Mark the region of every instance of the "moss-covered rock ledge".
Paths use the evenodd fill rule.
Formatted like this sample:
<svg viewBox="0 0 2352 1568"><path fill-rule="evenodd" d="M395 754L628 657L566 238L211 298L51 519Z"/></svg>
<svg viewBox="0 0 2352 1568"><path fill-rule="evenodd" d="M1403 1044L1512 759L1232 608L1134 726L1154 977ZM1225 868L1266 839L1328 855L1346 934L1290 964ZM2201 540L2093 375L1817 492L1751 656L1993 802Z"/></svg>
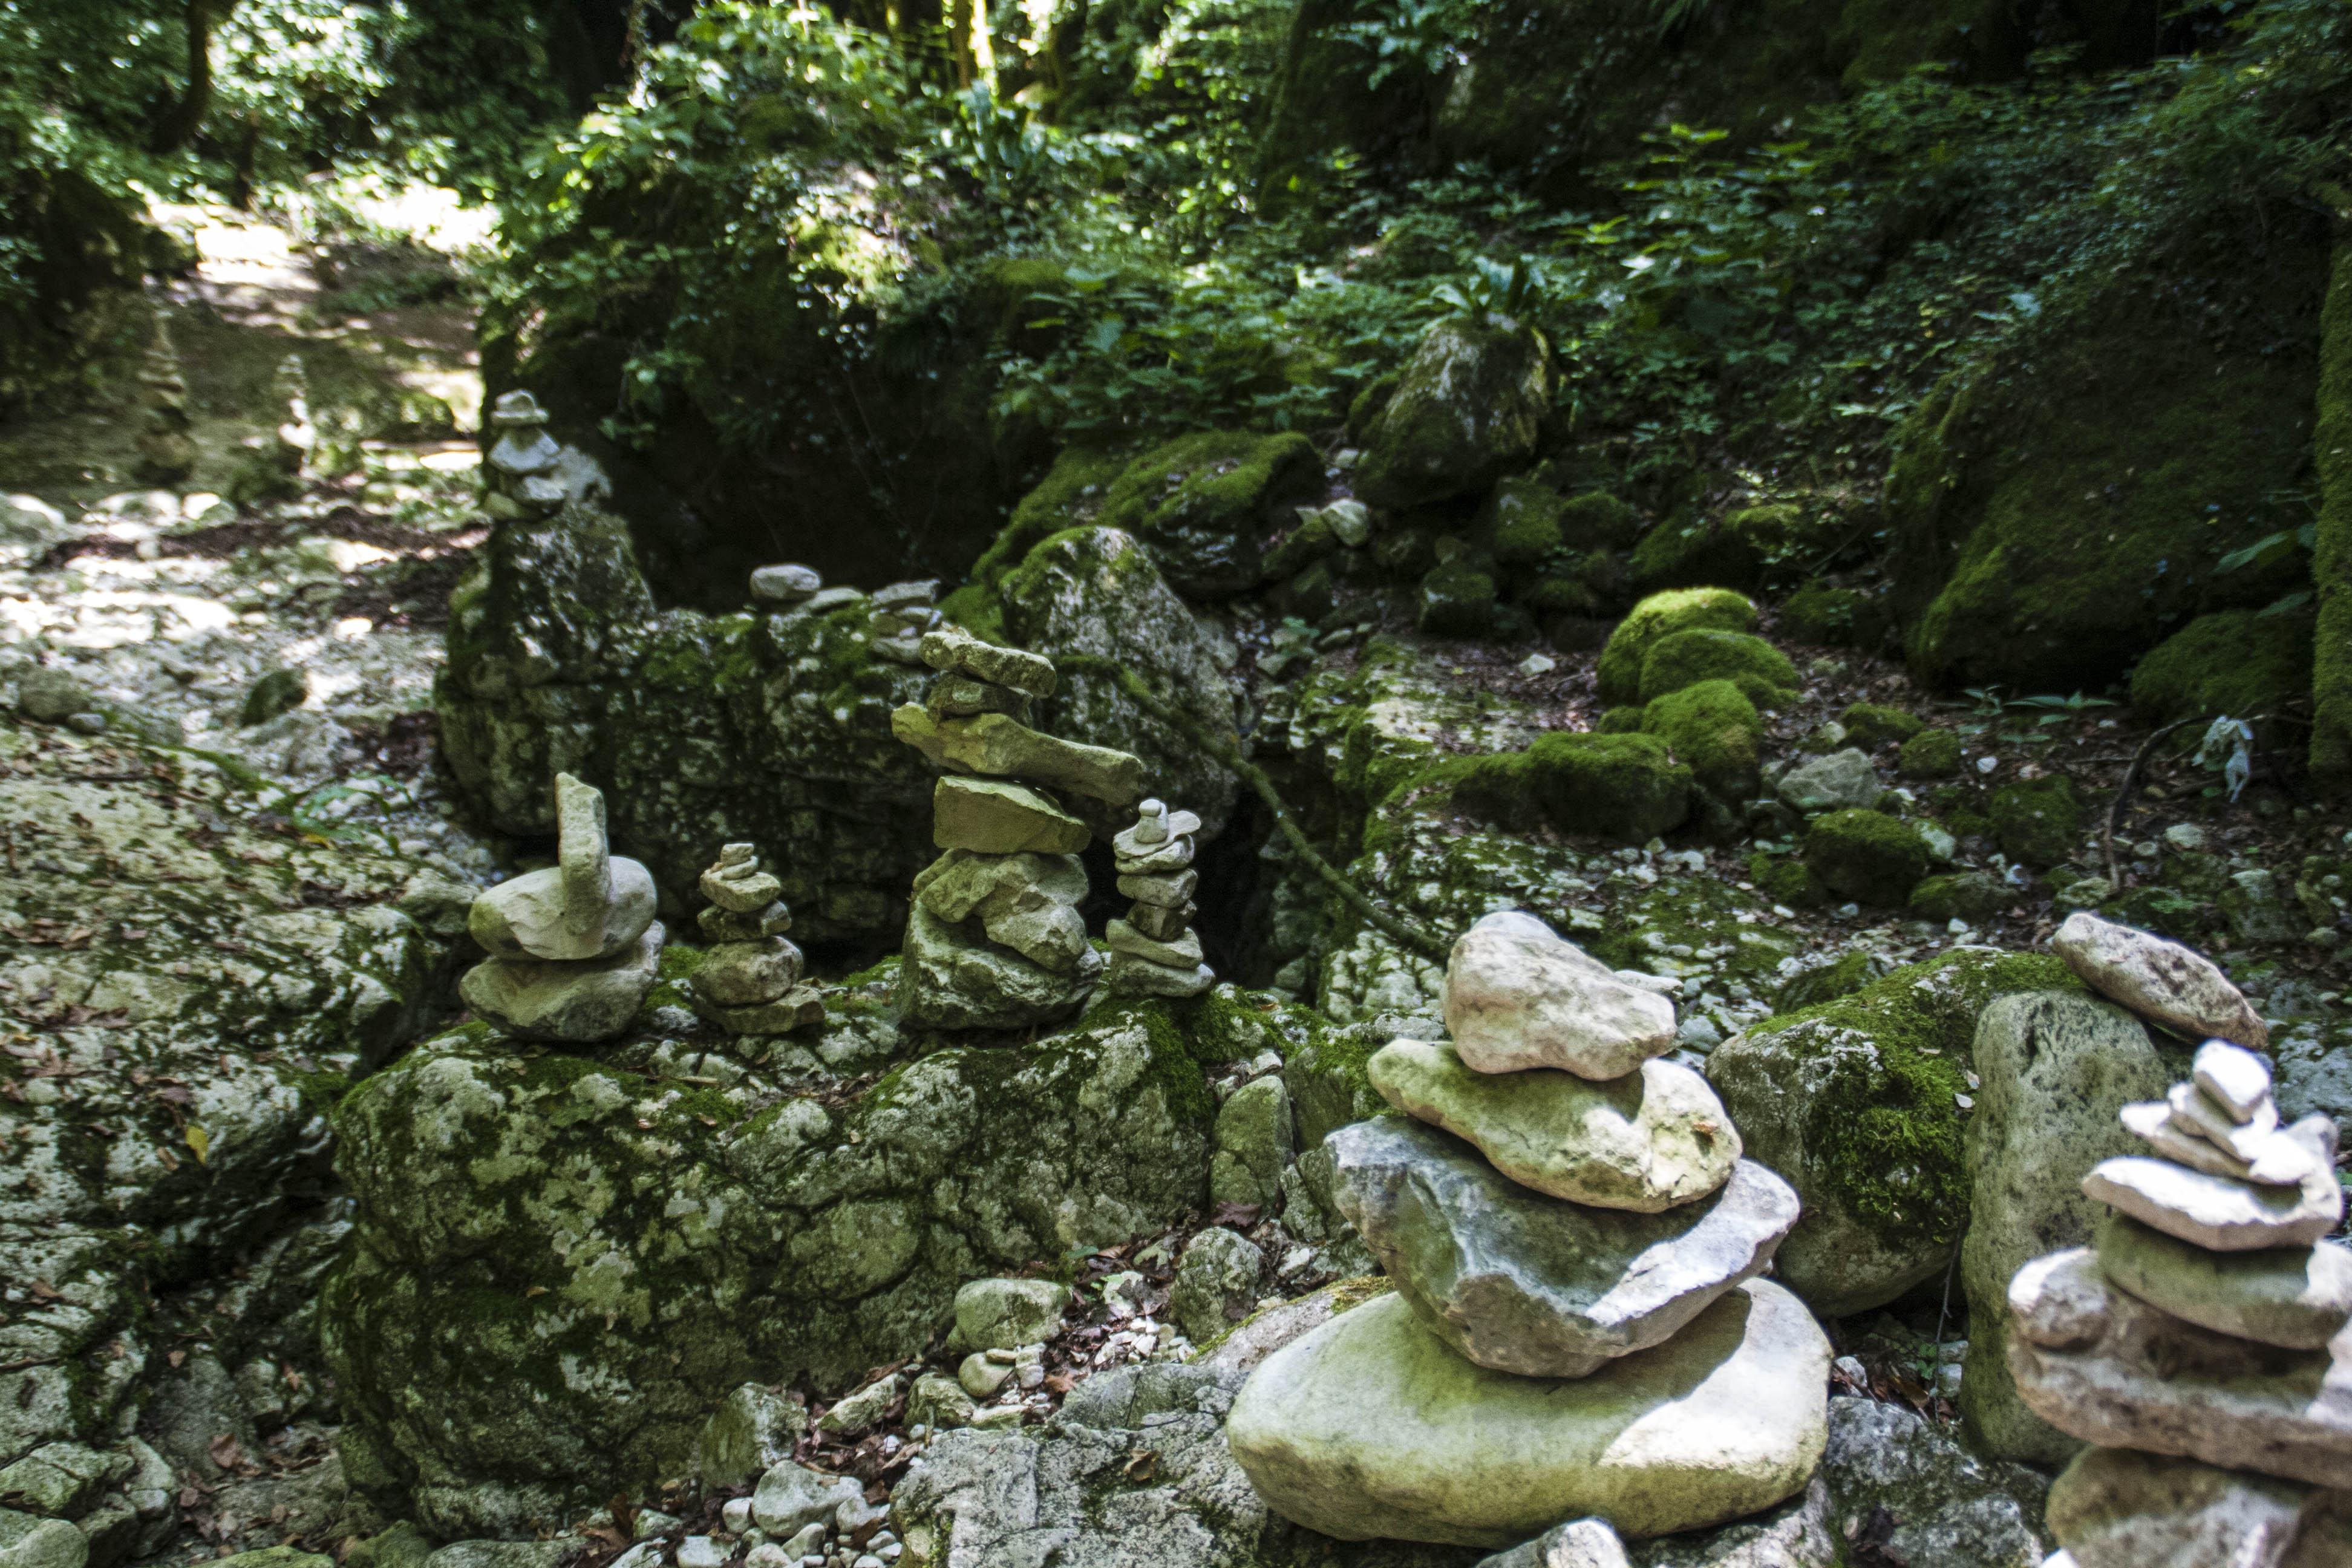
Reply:
<svg viewBox="0 0 2352 1568"><path fill-rule="evenodd" d="M841 1388L875 1366L919 1354L950 1323L953 1290L964 1278L1132 1240L1205 1206L1214 1105L1196 1057L1223 1055L1215 997L1174 1012L1162 1004L1107 1007L1034 1044L932 1050L853 1095L809 1092L713 1053L694 1071L538 1051L474 1025L430 1039L344 1100L337 1165L354 1200L353 1248L325 1292L326 1335L348 1415L341 1452L352 1483L443 1537L528 1536L576 1521L617 1493L690 1473L702 1425L729 1391L747 1381Z"/></svg>

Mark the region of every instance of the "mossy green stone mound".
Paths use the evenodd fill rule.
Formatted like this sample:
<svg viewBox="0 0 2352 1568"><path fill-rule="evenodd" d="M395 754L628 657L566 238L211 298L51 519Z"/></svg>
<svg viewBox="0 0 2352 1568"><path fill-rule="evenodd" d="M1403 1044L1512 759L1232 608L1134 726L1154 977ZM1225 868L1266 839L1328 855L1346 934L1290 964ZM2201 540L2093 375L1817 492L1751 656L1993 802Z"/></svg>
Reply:
<svg viewBox="0 0 2352 1568"><path fill-rule="evenodd" d="M1898 770L1904 777L1918 779L1937 779L1952 777L1959 773L1962 760L1962 747L1958 736L1948 730L1932 729L1924 731L1905 742L1898 753Z"/></svg>
<svg viewBox="0 0 2352 1568"><path fill-rule="evenodd" d="M1643 843L1680 825L1687 813L1692 770L1673 759L1664 742L1651 734L1552 733L1541 736L1521 753L1479 757L1456 769L1456 799L1508 827L1548 824L1562 832L1627 843Z"/></svg>
<svg viewBox="0 0 2352 1568"><path fill-rule="evenodd" d="M2131 674L2130 690L2133 710L2151 723L2225 715L2244 719L2277 713L2286 704L2300 701L2312 689L2314 617L2308 614L2269 616L2242 608L2200 616L2149 651Z"/></svg>
<svg viewBox="0 0 2352 1568"><path fill-rule="evenodd" d="M1804 854L1807 866L1831 892L1866 904L1901 906L1928 868L1929 855L1924 839L1906 822L1875 810L1857 808L1829 813L1814 820L1806 836Z"/></svg>
<svg viewBox="0 0 2352 1568"><path fill-rule="evenodd" d="M1757 623L1756 606L1745 595L1725 588L1691 588L1650 595L1638 603L1612 632L1597 663L1597 676L1601 698L1611 703L1633 702L1640 697L1643 662L1659 639L1676 632L1696 628L1751 632Z"/></svg>
<svg viewBox="0 0 2352 1568"><path fill-rule="evenodd" d="M1426 333L1393 392L1370 427L1355 485L1363 499L1375 506L1411 507L1482 491L1507 469L1532 455L1550 408L1551 355L1542 334L1492 313L1440 321Z"/></svg>
<svg viewBox="0 0 2352 1568"><path fill-rule="evenodd" d="M2019 781L2001 786L1993 793L1987 809L1993 833L2003 852L2013 859L2042 868L2059 864L2081 847L2089 816L2067 775L2055 773L2037 779Z"/></svg>
<svg viewBox="0 0 2352 1568"><path fill-rule="evenodd" d="M1270 436L1210 431L1180 437L1139 458L1124 471L1107 495L1097 521L1132 533L1151 552L1170 582L1189 594L1229 594L1251 587L1261 576L1261 542L1278 507L1319 487L1322 463L1312 443L1297 432Z"/></svg>
<svg viewBox="0 0 2352 1568"><path fill-rule="evenodd" d="M1809 583L1796 590L1780 606L1780 627L1783 634L1796 642L1868 648L1875 646L1886 636L1889 621L1884 598L1863 590L1835 587L1822 583Z"/></svg>
<svg viewBox="0 0 2352 1568"><path fill-rule="evenodd" d="M1496 595L1494 577L1459 561L1436 566L1421 582L1415 614L1417 628L1427 634L1447 637L1475 637L1485 631L1492 619Z"/></svg>
<svg viewBox="0 0 2352 1568"><path fill-rule="evenodd" d="M1645 702L1706 680L1728 680L1759 707L1775 707L1793 697L1800 684L1796 670L1788 658L1759 636L1728 630L1696 628L1675 632L1658 639L1644 656L1641 668L1639 696Z"/></svg>
<svg viewBox="0 0 2352 1568"><path fill-rule="evenodd" d="M1717 679L1704 681L1653 700L1643 712L1640 730L1664 741L1676 759L1690 765L1696 782L1724 802L1740 802L1754 796L1759 783L1763 725L1754 705L1733 681Z"/></svg>
<svg viewBox="0 0 2352 1568"><path fill-rule="evenodd" d="M1944 1268L1968 1222L1970 1195L1962 1151L1971 1050L1979 1015L1995 997L2021 990L2082 991L2081 984L2056 956L1968 949L1897 970L1846 997L1766 1021L1719 1047L1708 1058L1707 1075L1741 1132L1747 1155L1783 1176L1799 1191L1805 1215L1775 1257L1776 1276L1822 1315L1843 1315L1884 1304Z"/></svg>
<svg viewBox="0 0 2352 1568"><path fill-rule="evenodd" d="M1846 529L1832 517L1815 516L1790 503L1770 503L1742 509L1716 519L1678 517L1659 523L1634 549L1632 564L1634 580L1647 588L1709 584L1755 589L1772 575L1799 573L1833 547Z"/></svg>
<svg viewBox="0 0 2352 1568"><path fill-rule="evenodd" d="M1521 476L1503 479L1495 488L1481 520L1496 562L1506 567L1524 568L1541 565L1553 552L1562 550L1568 542L1563 519L1568 505L1553 489L1531 478Z"/></svg>
<svg viewBox="0 0 2352 1568"><path fill-rule="evenodd" d="M1906 742L1918 735L1927 728L1923 721L1903 710L1871 703L1853 703L1839 716L1851 743L1869 751L1889 742Z"/></svg>

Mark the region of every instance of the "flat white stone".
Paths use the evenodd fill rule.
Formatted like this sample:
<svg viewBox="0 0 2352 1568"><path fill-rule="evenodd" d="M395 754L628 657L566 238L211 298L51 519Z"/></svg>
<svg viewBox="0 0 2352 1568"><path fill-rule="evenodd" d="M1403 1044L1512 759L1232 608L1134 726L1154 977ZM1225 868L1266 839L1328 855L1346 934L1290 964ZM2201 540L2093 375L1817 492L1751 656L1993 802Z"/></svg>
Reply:
<svg viewBox="0 0 2352 1568"><path fill-rule="evenodd" d="M2260 1102L2255 1119L2240 1125L2228 1110L2193 1082L2172 1085L2166 1099L2177 1126L2181 1131L2197 1135L2242 1160L2252 1160L2278 1125L2276 1111L2267 1097Z"/></svg>
<svg viewBox="0 0 2352 1568"><path fill-rule="evenodd" d="M2304 1119L2285 1134L2312 1146L2316 1158L2311 1173L2295 1189L2262 1186L2157 1159L2132 1157L2105 1161L2083 1179L2084 1193L2168 1234L2221 1252L2309 1244L2326 1236L2343 1216L2343 1193L2332 1172L2334 1125L2325 1115Z"/></svg>
<svg viewBox="0 0 2352 1568"><path fill-rule="evenodd" d="M2269 1100L2273 1079L2268 1063L2258 1054L2221 1039L2205 1041L2195 1055L2192 1070L2196 1083L2240 1123L2252 1121L2259 1107Z"/></svg>
<svg viewBox="0 0 2352 1568"><path fill-rule="evenodd" d="M2238 1179L2249 1179L2252 1164L2214 1145L2202 1137L2185 1132L2172 1125L2170 1107L2161 1100L2128 1103L2118 1115L2126 1129L2147 1142L2160 1156L2208 1173ZM2297 1184L2300 1180L2300 1173L2289 1184Z"/></svg>
<svg viewBox="0 0 2352 1568"><path fill-rule="evenodd" d="M2051 948L2094 990L2194 1037L2216 1037L2254 1048L2268 1047L2267 1026L2242 995L2216 965L2181 944L2102 919L2085 910L2071 914L2052 939Z"/></svg>
<svg viewBox="0 0 2352 1568"><path fill-rule="evenodd" d="M1112 840L1115 852L1121 857L1149 857L1171 839L1198 834L1202 823L1196 813L1178 809L1144 820L1115 836ZM1147 829L1155 826L1160 830L1155 835L1147 836Z"/></svg>

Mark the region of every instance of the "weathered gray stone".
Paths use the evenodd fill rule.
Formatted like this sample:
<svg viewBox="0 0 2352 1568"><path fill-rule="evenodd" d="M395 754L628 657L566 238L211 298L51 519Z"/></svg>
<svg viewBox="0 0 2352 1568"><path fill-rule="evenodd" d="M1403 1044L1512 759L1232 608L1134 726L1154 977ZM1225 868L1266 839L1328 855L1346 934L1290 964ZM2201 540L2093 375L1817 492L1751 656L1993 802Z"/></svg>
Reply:
<svg viewBox="0 0 2352 1568"><path fill-rule="evenodd" d="M1115 881L1118 893L1139 903L1164 908L1177 908L1187 904L1198 884L1198 873L1188 869L1177 873L1143 875L1119 875Z"/></svg>
<svg viewBox="0 0 2352 1568"><path fill-rule="evenodd" d="M1883 1516L1885 1532L1871 1541L1885 1561L1942 1568L2036 1568L2047 1541L2040 1524L2045 1480L2032 1468L1973 1454L1943 1427L1901 1405L1840 1395L1829 1400L1828 1443L1822 1466L1835 1519L1868 1529Z"/></svg>
<svg viewBox="0 0 2352 1568"><path fill-rule="evenodd" d="M1570 1072L1538 1068L1505 1074L1473 1072L1452 1047L1400 1039L1375 1054L1366 1067L1369 1081L1393 1107L1472 1142L1504 1176L1537 1191L1580 1204L1654 1214L1704 1196L1722 1184L1741 1155L1741 1140L1706 1079L1680 1064L1653 1059L1616 1079L1597 1082Z"/></svg>
<svg viewBox="0 0 2352 1568"><path fill-rule="evenodd" d="M808 1427L805 1406L755 1384L744 1384L730 1394L706 1425L698 1446L698 1469L706 1487L716 1490L733 1490L787 1460Z"/></svg>
<svg viewBox="0 0 2352 1568"><path fill-rule="evenodd" d="M2252 1184L2139 1155L2107 1160L2083 1178L2083 1192L2170 1235L2217 1251L2305 1245L2328 1234L2343 1216L2344 1198L2333 1169L2336 1126L2326 1117L2312 1117L2285 1131L2312 1151L2311 1171L2298 1188Z"/></svg>
<svg viewBox="0 0 2352 1568"><path fill-rule="evenodd" d="M2092 1447L2080 1452L2052 1486L2049 1500L2050 1527L2081 1568L2278 1568L2286 1563L2315 1495L2311 1487L2182 1458Z"/></svg>
<svg viewBox="0 0 2352 1568"><path fill-rule="evenodd" d="M698 885L703 895L729 912L746 916L763 910L776 900L782 889L779 878L760 868L752 844L739 842L724 846L719 861L701 874Z"/></svg>
<svg viewBox="0 0 2352 1568"><path fill-rule="evenodd" d="M1013 777L1098 800L1115 808L1139 798L1142 788L1141 764L1132 754L1065 741L1033 730L1001 713L986 713L969 718L935 720L919 705L907 704L892 710L892 734L939 765L986 775Z"/></svg>
<svg viewBox="0 0 2352 1568"><path fill-rule="evenodd" d="M2269 1098L2273 1083L2268 1062L2252 1052L2224 1040L2210 1040L2199 1047L2192 1067L2195 1081L2239 1123L2250 1122Z"/></svg>
<svg viewBox="0 0 2352 1568"><path fill-rule="evenodd" d="M1777 786L1780 799L1797 811L1811 813L1874 807L1885 786L1871 763L1868 754L1858 748L1845 748L1797 766L1782 776Z"/></svg>
<svg viewBox="0 0 2352 1568"><path fill-rule="evenodd" d="M461 983L461 994L467 1005L520 1038L581 1044L611 1038L625 1030L657 978L664 928L657 922L647 927L631 948L604 960L573 962L493 959L468 970Z"/></svg>
<svg viewBox="0 0 2352 1568"><path fill-rule="evenodd" d="M738 1007L720 1007L709 1005L698 997L698 1010L735 1035L750 1037L783 1035L821 1023L826 1016L823 994L811 985L799 985L774 1001Z"/></svg>
<svg viewBox="0 0 2352 1568"><path fill-rule="evenodd" d="M2099 1223L2095 1240L2100 1268L2111 1282L2161 1310L2215 1331L2289 1349L2310 1350L2325 1347L2352 1317L2352 1250L2326 1240L2310 1247L2219 1253L2176 1238L2120 1214L2110 1213Z"/></svg>
<svg viewBox="0 0 2352 1568"><path fill-rule="evenodd" d="M1828 1489L1818 1475L1796 1499L1765 1513L1712 1531L1678 1535L1633 1544L1628 1551L1633 1568L1845 1568L1844 1539L1833 1523Z"/></svg>
<svg viewBox="0 0 2352 1568"><path fill-rule="evenodd" d="M1056 689L1056 672L1050 659L1027 651L987 643L960 627L947 626L926 634L921 647L925 662L935 669L958 671L976 679L1039 698L1051 697Z"/></svg>
<svg viewBox="0 0 2352 1568"><path fill-rule="evenodd" d="M1076 854L1092 840L1086 825L1034 789L1009 781L944 775L935 789L933 839L938 847L998 855L1032 851L1051 855Z"/></svg>
<svg viewBox="0 0 2352 1568"><path fill-rule="evenodd" d="M922 1426L940 1431L971 1425L975 1413L973 1399L956 1379L928 1372L918 1377L908 1392L906 1415L909 1426Z"/></svg>
<svg viewBox="0 0 2352 1568"><path fill-rule="evenodd" d="M1973 1056L1979 1084L1964 1138L1971 1194L1970 1221L1961 1248L1961 1280L1969 1307L1968 1355L1958 1402L1973 1440L1990 1456L2048 1464L2063 1463L2079 1445L2036 1416L2018 1400L2006 1367L2007 1283L2033 1257L2087 1242L2103 1208L2082 1193L2083 1176L2104 1158L2132 1153L2137 1142L2116 1119L2123 1105L2160 1091L2169 1075L2143 1026L2121 1009L2077 993L2033 992L2000 997L1985 1009L1976 1029Z"/></svg>
<svg viewBox="0 0 2352 1568"><path fill-rule="evenodd" d="M753 913L740 913L712 903L698 912L698 924L705 941L712 942L755 941L766 937L787 935L793 926L788 906L779 901Z"/></svg>
<svg viewBox="0 0 2352 1568"><path fill-rule="evenodd" d="M2335 1362L2327 1351L2292 1352L2215 1333L2150 1307L2106 1280L2088 1247L2039 1258L2021 1269L2008 1291L2015 1321L2009 1349L2010 1368L2025 1404L2054 1426L2089 1443L2195 1458L2223 1468L2247 1468L2337 1488L2352 1483L2352 1367Z"/></svg>
<svg viewBox="0 0 2352 1568"><path fill-rule="evenodd" d="M775 1465L762 1475L753 1495L753 1515L761 1529L773 1538L788 1538L812 1523L828 1522L844 1501L862 1500L863 1488L855 1479L824 1473L788 1461Z"/></svg>
<svg viewBox="0 0 2352 1568"><path fill-rule="evenodd" d="M469 931L491 957L589 961L609 957L628 948L653 921L657 894L650 872L639 861L609 856L601 794L567 773L557 775L555 789L560 837L559 865L520 876L484 891L475 901L468 918Z"/></svg>
<svg viewBox="0 0 2352 1568"><path fill-rule="evenodd" d="M781 936L758 941L725 942L712 948L691 979L696 994L718 1007L750 1007L779 999L799 983L803 959L798 947Z"/></svg>
<svg viewBox="0 0 2352 1568"><path fill-rule="evenodd" d="M1202 818L1190 810L1171 810L1157 800L1147 800L1139 806L1139 821L1113 837L1114 854L1124 858L1147 858L1165 851L1172 845L1186 841L1202 829Z"/></svg>
<svg viewBox="0 0 2352 1568"><path fill-rule="evenodd" d="M46 723L59 722L73 714L91 710L96 700L89 687L68 670L45 666L36 666L24 671L18 679L17 710L26 717Z"/></svg>
<svg viewBox="0 0 2352 1568"><path fill-rule="evenodd" d="M1233 1453L1270 1505L1295 1521L1348 1541L1384 1536L1497 1548L1525 1540L1563 1517L1603 1517L1629 1539L1700 1529L1762 1510L1802 1489L1824 1449L1828 1343L1800 1301L1768 1281L1751 1280L1715 1302L1664 1345L1615 1361L1590 1378L1563 1382L1522 1378L1478 1367L1457 1355L1400 1296L1382 1297L1339 1316L1267 1358L1236 1398L1227 1432Z"/></svg>
<svg viewBox="0 0 2352 1568"><path fill-rule="evenodd" d="M1008 1349L1049 1339L1057 1330L1071 1295L1069 1288L1053 1280L1001 1278L973 1280L959 1288L954 1300L955 1324L965 1346L974 1350Z"/></svg>
<svg viewBox="0 0 2352 1568"><path fill-rule="evenodd" d="M1186 1246L1178 1261L1169 1303L1169 1314L1195 1343L1208 1342L1247 1316L1256 1302L1256 1289L1265 1257L1255 1244L1234 1231L1213 1226L1197 1234Z"/></svg>
<svg viewBox="0 0 2352 1568"><path fill-rule="evenodd" d="M936 720L968 717L989 712L1003 713L1024 723L1030 721L1030 697L1015 689L951 672L940 675L925 693L924 705Z"/></svg>
<svg viewBox="0 0 2352 1568"><path fill-rule="evenodd" d="M1294 1155L1292 1115L1288 1091L1279 1077L1267 1076L1244 1084L1227 1098L1218 1115L1216 1126L1217 1151L1211 1166L1211 1201L1262 1205L1270 1214L1282 1207L1282 1173Z"/></svg>
<svg viewBox="0 0 2352 1568"><path fill-rule="evenodd" d="M1486 915L1455 942L1449 960L1445 987L1445 1021L1462 1061L1478 1072L1501 1073L1541 1067L1559 1068L1593 1080L1621 1078L1674 1047L1674 1005L1665 997L1620 980L1613 972L1521 910Z"/></svg>
<svg viewBox="0 0 2352 1568"><path fill-rule="evenodd" d="M1113 952L1106 979L1111 992L1118 995L1181 998L1202 994L1216 984L1215 973L1204 963L1187 967L1158 963L1128 952Z"/></svg>
<svg viewBox="0 0 2352 1568"><path fill-rule="evenodd" d="M1482 1560L1476 1568L1628 1568L1628 1561L1622 1540L1605 1520L1583 1519L1558 1525L1535 1540Z"/></svg>
<svg viewBox="0 0 2352 1568"><path fill-rule="evenodd" d="M43 1518L13 1510L0 1509L0 1568L83 1568L90 1553L87 1538L70 1521Z"/></svg>
<svg viewBox="0 0 2352 1568"><path fill-rule="evenodd" d="M2078 910L2064 921L2051 940L2051 948L2095 991L2196 1038L2216 1037L2257 1049L2268 1047L2268 1028L2257 1013L2215 964L2179 943L2105 920L2088 910Z"/></svg>
<svg viewBox="0 0 2352 1568"><path fill-rule="evenodd" d="M1402 373L1399 383L1370 430L1355 481L1363 499L1373 506L1417 506L1453 496L1480 493L1533 450L1550 409L1551 358L1542 334L1503 315L1453 317L1429 328Z"/></svg>
<svg viewBox="0 0 2352 1568"><path fill-rule="evenodd" d="M756 599L778 604L795 605L811 597L823 587L823 576L814 569L803 565L787 563L757 568L751 574L750 585L751 595Z"/></svg>
<svg viewBox="0 0 2352 1568"><path fill-rule="evenodd" d="M912 890L925 911L949 925L976 921L989 940L1010 948L1038 966L1056 973L1067 973L1090 953L1084 921L1076 908L1088 890L1085 868L1075 857L1029 854L990 856L952 849L917 878Z"/></svg>
<svg viewBox="0 0 2352 1568"><path fill-rule="evenodd" d="M1584 1378L1614 1359L1664 1342L1724 1293L1761 1272L1799 1215L1795 1194L1769 1171L1742 1161L1717 1194L1654 1215L1582 1207L1519 1186L1496 1173L1467 1144L1417 1121L1381 1118L1341 1129L1328 1139L1338 1203L1399 1289L1449 1346L1481 1366L1530 1377Z"/></svg>
<svg viewBox="0 0 2352 1568"><path fill-rule="evenodd" d="M1197 933L1187 930L1170 941L1160 941L1147 935L1128 921L1114 918L1107 924L1106 940L1115 953L1127 953L1157 964L1191 969L1203 963L1203 951Z"/></svg>
<svg viewBox="0 0 2352 1568"><path fill-rule="evenodd" d="M942 921L919 901L909 910L900 984L907 1015L913 1021L948 1028L1016 1028L1068 1016L1081 1007L1103 971L1101 956L1090 947L1081 947L1066 971L1052 971L1016 952L991 944L978 930Z"/></svg>

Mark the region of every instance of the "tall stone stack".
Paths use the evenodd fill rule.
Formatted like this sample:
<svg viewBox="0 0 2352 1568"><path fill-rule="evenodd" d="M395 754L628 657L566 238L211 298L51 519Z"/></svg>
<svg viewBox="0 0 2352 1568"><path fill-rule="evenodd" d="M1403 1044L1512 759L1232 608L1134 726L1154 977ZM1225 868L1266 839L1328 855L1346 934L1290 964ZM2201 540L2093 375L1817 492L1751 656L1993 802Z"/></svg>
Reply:
<svg viewBox="0 0 2352 1568"><path fill-rule="evenodd" d="M1110 921L1106 935L1112 952L1107 982L1115 995L1186 997L1202 994L1215 983L1215 973L1205 963L1198 933L1190 929L1198 873L1191 868L1201 818L1191 811L1171 811L1163 803L1153 798L1140 804L1136 823L1113 837L1118 892L1134 900L1126 918Z"/></svg>
<svg viewBox="0 0 2352 1568"><path fill-rule="evenodd" d="M1739 1135L1703 1078L1661 1058L1675 1038L1672 1003L1591 958L1530 915L1511 910L1484 918L1452 950L1444 1002L1452 1044L1396 1040L1370 1059L1371 1084L1405 1116L1359 1122L1329 1136L1336 1194L1397 1291L1337 1316L1265 1361L1235 1400L1227 1432L1232 1451L1273 1509L1301 1524L1345 1539L1387 1537L1496 1548L1525 1542L1561 1521L1595 1517L1626 1536L1654 1536L1705 1527L1768 1508L1805 1487L1826 1445L1827 1339L1794 1295L1759 1278L1800 1215L1796 1194L1772 1172L1743 1159Z"/></svg>
<svg viewBox="0 0 2352 1568"><path fill-rule="evenodd" d="M760 867L751 843L724 845L718 861L701 875L699 889L712 902L698 914L698 924L710 947L691 982L699 1013L738 1037L783 1034L822 1020L824 1011L821 993L800 983L803 954L786 936L793 924L789 910L781 899L782 881Z"/></svg>
<svg viewBox="0 0 2352 1568"><path fill-rule="evenodd" d="M917 877L904 949L900 997L908 1019L940 1027L1012 1029L1058 1020L1081 1008L1104 969L1077 910L1088 885L1077 855L1092 839L1086 824L1064 806L1064 796L1079 794L1120 809L1141 796L1141 763L1131 754L1046 737L1025 724L1031 699L1051 695L1057 680L1052 663L1037 655L988 644L953 626L927 631L919 642L923 662L940 672L922 702L894 710L893 733L947 771L934 788L934 837L944 855Z"/></svg>
<svg viewBox="0 0 2352 1568"><path fill-rule="evenodd" d="M2029 1262L2011 1281L2009 1367L2024 1404L2061 1430L2089 1443L2053 1485L2049 1522L2064 1551L2046 1561L2056 1568L2316 1568L2352 1565L2352 1250L2323 1238L2342 1220L2345 1200L2334 1169L2337 1130L2326 1115L2281 1126L2264 1058L2241 1046L2214 1038L2196 1051L2190 1080L2174 1086L2164 1100L2126 1106L2121 1121L2152 1152L2106 1160L2083 1179L2084 1193L2110 1206L2090 1245Z"/></svg>
<svg viewBox="0 0 2352 1568"><path fill-rule="evenodd" d="M610 856L601 793L568 773L558 773L555 785L559 840L558 865L512 879L478 895L469 911L469 932L490 956L462 977L459 992L467 1005L519 1038L587 1044L624 1033L656 978L665 930L655 919L656 889L648 869L636 860Z"/></svg>

